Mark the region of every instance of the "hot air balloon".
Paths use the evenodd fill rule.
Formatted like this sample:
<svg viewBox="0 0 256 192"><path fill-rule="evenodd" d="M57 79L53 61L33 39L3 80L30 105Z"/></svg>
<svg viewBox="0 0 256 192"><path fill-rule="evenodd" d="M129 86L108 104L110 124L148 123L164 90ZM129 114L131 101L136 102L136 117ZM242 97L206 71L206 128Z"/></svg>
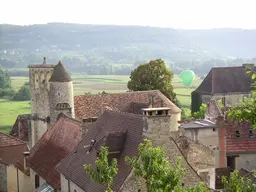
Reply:
<svg viewBox="0 0 256 192"><path fill-rule="evenodd" d="M191 85L195 77L195 73L191 70L185 70L181 72L179 76L181 81L184 85L189 86Z"/></svg>

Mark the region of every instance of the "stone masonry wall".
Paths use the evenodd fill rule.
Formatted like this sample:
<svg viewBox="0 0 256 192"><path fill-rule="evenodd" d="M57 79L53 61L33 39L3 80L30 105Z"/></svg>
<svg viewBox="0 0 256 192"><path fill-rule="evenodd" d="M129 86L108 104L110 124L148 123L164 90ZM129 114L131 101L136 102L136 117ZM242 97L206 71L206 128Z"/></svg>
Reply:
<svg viewBox="0 0 256 192"><path fill-rule="evenodd" d="M75 117L74 108L74 100L73 87L73 83L72 81L70 82L51 82L50 87L50 97L49 95L50 103L50 107L51 123L54 123L56 120L60 111L57 111L56 109L56 105L59 103L68 103L71 108L71 114L65 114L73 118Z"/></svg>
<svg viewBox="0 0 256 192"><path fill-rule="evenodd" d="M7 170L6 165L0 164L0 192L7 192Z"/></svg>
<svg viewBox="0 0 256 192"><path fill-rule="evenodd" d="M202 181L194 169L190 167L179 148L176 143L174 139L171 136L171 131L170 122L167 117L157 116L159 117L153 116L155 117L148 117L147 120L147 127L144 132L144 136L152 141L153 145L163 147L170 161L170 162L175 163L179 156L180 157L182 158L182 163L183 167L187 170L185 175L183 179L183 183L186 185L195 185ZM176 133L178 134L174 134L176 138L180 134Z"/></svg>
<svg viewBox="0 0 256 192"><path fill-rule="evenodd" d="M130 174L119 191L122 192L139 192L137 191L143 192L147 192L145 181L141 178L137 178L132 171Z"/></svg>

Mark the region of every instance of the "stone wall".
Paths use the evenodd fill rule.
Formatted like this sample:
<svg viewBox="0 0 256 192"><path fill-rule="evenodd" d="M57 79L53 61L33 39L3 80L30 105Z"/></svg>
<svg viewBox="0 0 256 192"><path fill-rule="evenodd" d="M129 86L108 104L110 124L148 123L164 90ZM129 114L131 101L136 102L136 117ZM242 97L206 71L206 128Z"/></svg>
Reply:
<svg viewBox="0 0 256 192"><path fill-rule="evenodd" d="M6 168L7 166L3 164L0 164L0 192L7 192L7 168Z"/></svg>
<svg viewBox="0 0 256 192"><path fill-rule="evenodd" d="M35 115L40 118L46 118L50 115L49 94L50 84L49 80L53 72L54 66L55 65L40 65L43 67L36 67L38 66L29 66L29 79L30 83L31 103L31 115L33 116ZM49 125L40 121L36 120L32 120L31 125L31 129L30 147L33 147L38 140L39 140L42 135L47 129Z"/></svg>
<svg viewBox="0 0 256 192"><path fill-rule="evenodd" d="M67 180L64 175L61 174L61 192L86 192L78 186L76 184L71 181Z"/></svg>
<svg viewBox="0 0 256 192"><path fill-rule="evenodd" d="M51 123L53 123L55 122L57 118L59 113L62 112L69 116L73 118L75 118L74 107L74 100L73 87L73 83L72 81L70 82L51 82L50 85L50 97L49 95L50 103L50 111ZM58 103L66 103L69 105L70 109L71 110L57 110L56 107ZM67 112L69 113L64 113Z"/></svg>
<svg viewBox="0 0 256 192"><path fill-rule="evenodd" d="M230 94L214 94L213 96L211 95L202 95L202 102L206 104L207 103L212 99L219 100L221 100L224 96L225 98L226 104L232 106L236 104L237 103L242 102L245 97L249 97L250 95L251 94L241 93L236 93L232 94L232 93Z"/></svg>
<svg viewBox="0 0 256 192"><path fill-rule="evenodd" d="M139 192L137 191L143 192L147 192L145 181L141 178L137 178L132 171L129 176L128 176L126 180L119 191L122 192Z"/></svg>

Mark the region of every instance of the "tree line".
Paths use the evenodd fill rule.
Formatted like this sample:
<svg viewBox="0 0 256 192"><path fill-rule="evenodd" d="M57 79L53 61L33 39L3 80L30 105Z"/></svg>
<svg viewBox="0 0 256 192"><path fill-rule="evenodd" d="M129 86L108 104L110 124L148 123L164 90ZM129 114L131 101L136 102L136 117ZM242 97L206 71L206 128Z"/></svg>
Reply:
<svg viewBox="0 0 256 192"><path fill-rule="evenodd" d="M12 88L11 79L9 75L0 64L0 98L12 100L17 101L26 101L30 100L30 94L29 85L30 84L26 83L21 87L20 87L18 91L16 91Z"/></svg>

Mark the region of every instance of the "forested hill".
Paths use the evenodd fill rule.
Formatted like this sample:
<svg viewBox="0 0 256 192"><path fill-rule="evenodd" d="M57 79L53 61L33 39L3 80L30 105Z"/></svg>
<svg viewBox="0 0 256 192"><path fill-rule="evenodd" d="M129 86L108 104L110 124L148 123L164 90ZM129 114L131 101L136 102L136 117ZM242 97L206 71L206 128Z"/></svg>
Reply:
<svg viewBox="0 0 256 192"><path fill-rule="evenodd" d="M116 69L118 74L129 74L131 69L142 62L152 59L161 58L165 60L174 70L188 68L202 71L199 73L207 73L212 66L233 64L226 60L230 57L248 57L250 59L256 55L254 47L256 43L256 30L223 29L213 30L177 30L169 28L162 28L135 26L119 26L97 25L72 24L58 23L50 23L48 24L25 26L6 25L4 24L0 25L0 64L6 68L25 68L28 64L42 62L42 57L47 56L47 63L56 63L60 58L65 63L69 64L69 70L74 71L84 71L91 74L113 74ZM204 62L210 62L210 65L205 66ZM236 64L241 62L239 59ZM214 59L219 61L211 61ZM119 65L119 68L114 68Z"/></svg>
<svg viewBox="0 0 256 192"><path fill-rule="evenodd" d="M197 30L177 30L187 37L191 38L195 42L202 46L210 51L213 51L218 53L224 56L240 57L244 58L247 57L255 57L256 55L256 51L255 47L256 43L256 30L234 29L219 29Z"/></svg>

